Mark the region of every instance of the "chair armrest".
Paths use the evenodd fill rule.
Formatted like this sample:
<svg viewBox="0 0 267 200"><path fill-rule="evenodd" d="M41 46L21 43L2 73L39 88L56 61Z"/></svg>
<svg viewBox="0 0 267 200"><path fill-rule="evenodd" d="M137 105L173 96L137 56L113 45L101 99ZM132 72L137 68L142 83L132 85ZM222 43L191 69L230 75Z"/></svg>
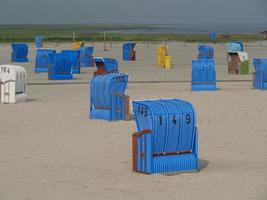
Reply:
<svg viewBox="0 0 267 200"><path fill-rule="evenodd" d="M136 132L132 135L135 136L137 138L139 138L143 136L144 135L153 133L152 132L152 131L148 129L144 129L144 130L140 132Z"/></svg>
<svg viewBox="0 0 267 200"><path fill-rule="evenodd" d="M133 170L136 171L142 172L151 173L152 168L153 164L153 150L152 139L151 137L152 131L147 129L140 132L137 132L132 135L132 148L133 152L132 156L133 160Z"/></svg>

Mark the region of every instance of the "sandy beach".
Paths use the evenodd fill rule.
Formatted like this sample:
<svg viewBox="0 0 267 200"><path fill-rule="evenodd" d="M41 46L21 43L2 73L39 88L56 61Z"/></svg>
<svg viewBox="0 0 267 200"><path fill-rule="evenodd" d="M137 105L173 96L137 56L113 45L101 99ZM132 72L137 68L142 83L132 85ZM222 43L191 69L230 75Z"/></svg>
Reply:
<svg viewBox="0 0 267 200"><path fill-rule="evenodd" d="M47 74L37 74L33 73L35 49L30 43L30 57L31 62L19 64L27 69L29 86L27 102L12 105L0 104L0 199L25 200L86 200L90 199L99 200L105 199L116 200L140 199L157 200L167 199L174 200L200 200L204 199L231 200L267 200L267 92L252 89L252 75L227 75L226 47L220 44L214 44L215 51L218 85L219 90L212 92L190 92L191 60L197 56L196 43L185 43L169 42L169 55L173 56L173 69L165 70L156 66L156 48L161 44L151 43L138 43L136 47L137 55L137 62L126 62L121 59L121 43L106 44L110 51L103 51L103 43L95 43L95 56L104 56L118 58L120 71L130 73L130 79L126 93L130 96L130 100L162 98L178 98L192 102L195 107L199 132L199 148L200 168L198 173L189 173L166 175L145 175L132 172L131 153L131 135L136 129L134 121L109 122L105 121L88 119L89 103L89 81L95 68L82 69L82 74L76 75L74 80L68 81L47 81ZM250 43L244 46L250 57L267 57L267 43L260 46L256 43ZM0 64L10 64L10 45L6 44L0 50ZM72 48L70 43L57 44L45 44L45 48L54 48L58 50Z"/></svg>

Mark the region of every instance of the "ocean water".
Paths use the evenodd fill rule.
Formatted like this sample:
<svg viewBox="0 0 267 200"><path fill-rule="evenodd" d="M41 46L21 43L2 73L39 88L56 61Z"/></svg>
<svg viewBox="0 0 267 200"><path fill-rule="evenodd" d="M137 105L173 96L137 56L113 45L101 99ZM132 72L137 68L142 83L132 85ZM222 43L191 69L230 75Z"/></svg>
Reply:
<svg viewBox="0 0 267 200"><path fill-rule="evenodd" d="M123 30L125 29L118 30L110 30L107 32L114 32L135 33L156 33L177 34L205 34L209 32L214 31L221 34L255 34L260 33L263 31L267 30L267 24L262 23L262 24L258 23L260 24L212 24L214 25L208 24L205 25L201 24L178 24L160 25L162 24L156 25L148 25L147 24L148 28L144 29Z"/></svg>

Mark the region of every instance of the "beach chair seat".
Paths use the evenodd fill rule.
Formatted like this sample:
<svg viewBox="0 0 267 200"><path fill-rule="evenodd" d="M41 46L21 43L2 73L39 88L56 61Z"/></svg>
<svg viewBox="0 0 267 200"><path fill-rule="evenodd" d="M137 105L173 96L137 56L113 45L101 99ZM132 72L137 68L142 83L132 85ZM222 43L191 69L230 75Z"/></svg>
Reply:
<svg viewBox="0 0 267 200"><path fill-rule="evenodd" d="M134 61L136 58L136 53L134 49L136 44L137 43L127 42L129 43L124 43L123 46L123 53L122 57L124 61Z"/></svg>
<svg viewBox="0 0 267 200"><path fill-rule="evenodd" d="M80 50L62 50L62 52L60 53L66 54L69 58L69 59L71 62L71 73L74 74L80 74L80 62L79 58Z"/></svg>
<svg viewBox="0 0 267 200"><path fill-rule="evenodd" d="M267 58L254 58L253 61L253 63L255 71L253 74L253 87L254 89L267 90Z"/></svg>
<svg viewBox="0 0 267 200"><path fill-rule="evenodd" d="M78 50L80 51L79 56L80 67L84 67L85 68L90 67L94 67L94 63L93 56L94 47L92 46L85 46L87 47L82 47Z"/></svg>
<svg viewBox="0 0 267 200"><path fill-rule="evenodd" d="M12 49L11 58L11 62L28 62L28 57L27 59L28 53L28 45L26 44L11 44Z"/></svg>
<svg viewBox="0 0 267 200"><path fill-rule="evenodd" d="M100 119L112 121L117 120L124 120L129 119L129 97L124 94L128 81L128 74L121 74L118 73L114 74L107 74L99 76L94 76L90 83L90 119Z"/></svg>
<svg viewBox="0 0 267 200"><path fill-rule="evenodd" d="M194 91L211 91L216 90L216 77L215 60L213 59L199 59L197 60L193 60L192 63L191 82L191 90Z"/></svg>
<svg viewBox="0 0 267 200"><path fill-rule="evenodd" d="M51 80L68 80L73 79L72 68L72 64L70 59L69 56L63 53L57 53L53 55L53 63L49 69L48 72L48 79Z"/></svg>
<svg viewBox="0 0 267 200"><path fill-rule="evenodd" d="M198 48L198 59L214 59L214 48L212 46L206 45L199 45Z"/></svg>
<svg viewBox="0 0 267 200"><path fill-rule="evenodd" d="M26 100L27 86L27 76L25 68L21 67L22 66L10 65L0 65L0 89L1 97L0 95L1 103L11 104L16 103L20 101Z"/></svg>
<svg viewBox="0 0 267 200"><path fill-rule="evenodd" d="M35 67L35 73L48 73L48 69L52 66L54 60L53 57L56 52L56 50L50 49L46 49L40 48L36 50Z"/></svg>
<svg viewBox="0 0 267 200"><path fill-rule="evenodd" d="M118 73L118 63L115 59L99 57L94 57L94 61L97 68L97 71L94 72L94 76L113 73Z"/></svg>
<svg viewBox="0 0 267 200"><path fill-rule="evenodd" d="M227 51L228 67L228 73L231 74L238 74L245 75L249 74L249 58L247 53L242 51L229 51L228 53Z"/></svg>
<svg viewBox="0 0 267 200"><path fill-rule="evenodd" d="M43 48L43 38L45 37L41 36L36 36L35 39L35 47L38 48Z"/></svg>

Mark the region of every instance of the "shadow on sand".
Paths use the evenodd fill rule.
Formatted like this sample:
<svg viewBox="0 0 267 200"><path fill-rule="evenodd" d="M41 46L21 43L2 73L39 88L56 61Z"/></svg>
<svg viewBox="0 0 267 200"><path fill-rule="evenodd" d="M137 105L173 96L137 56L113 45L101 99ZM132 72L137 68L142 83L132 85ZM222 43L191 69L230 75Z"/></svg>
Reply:
<svg viewBox="0 0 267 200"><path fill-rule="evenodd" d="M169 176L173 176L186 173L195 173L200 172L204 169L207 168L208 164L209 166L209 161L207 160L199 159L198 162L199 162L198 165L198 170L194 171L179 172L169 173L163 174L161 175Z"/></svg>
<svg viewBox="0 0 267 200"><path fill-rule="evenodd" d="M199 159L199 167L198 171L202 171L200 170L207 168L208 164L209 166L209 161L207 160Z"/></svg>
<svg viewBox="0 0 267 200"><path fill-rule="evenodd" d="M39 100L39 98L27 98L26 101L26 103L30 102L34 102Z"/></svg>

